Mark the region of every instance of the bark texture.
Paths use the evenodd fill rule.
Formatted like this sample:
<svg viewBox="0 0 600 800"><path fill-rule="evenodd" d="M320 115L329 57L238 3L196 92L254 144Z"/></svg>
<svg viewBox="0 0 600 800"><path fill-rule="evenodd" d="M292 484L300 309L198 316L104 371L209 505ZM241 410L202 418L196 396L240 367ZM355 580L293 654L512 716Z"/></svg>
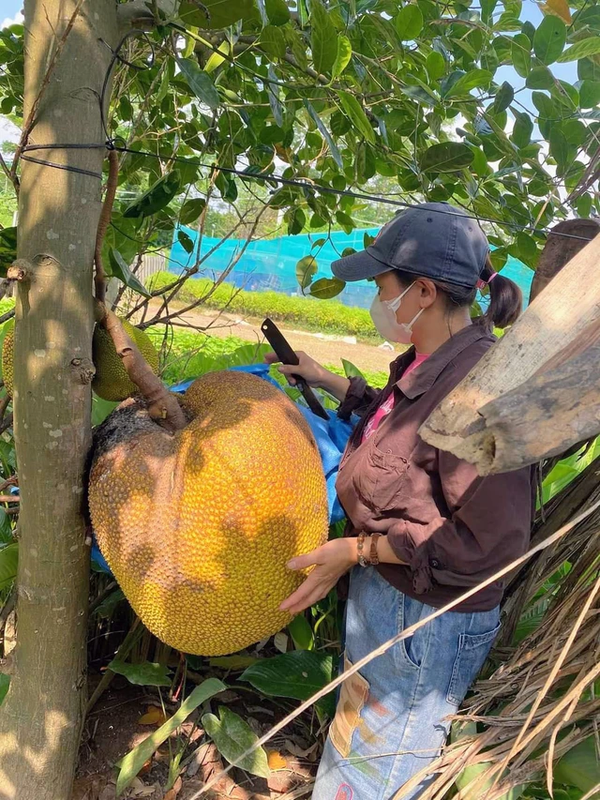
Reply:
<svg viewBox="0 0 600 800"><path fill-rule="evenodd" d="M58 149L30 151L31 157L87 170L95 175L76 173L25 160L22 164L18 235L19 256L32 266L19 284L16 311L15 380L15 431L21 500L17 618L17 644L12 665L10 690L0 712L0 799L5 800L66 800L70 797L86 697L85 637L88 596L89 551L84 510L84 474L91 437L90 423L92 366L91 341L93 324L92 269L101 200L102 149ZM34 117L28 144L103 143L105 136L101 123L99 97L118 34L115 0L25 0L25 118Z"/></svg>

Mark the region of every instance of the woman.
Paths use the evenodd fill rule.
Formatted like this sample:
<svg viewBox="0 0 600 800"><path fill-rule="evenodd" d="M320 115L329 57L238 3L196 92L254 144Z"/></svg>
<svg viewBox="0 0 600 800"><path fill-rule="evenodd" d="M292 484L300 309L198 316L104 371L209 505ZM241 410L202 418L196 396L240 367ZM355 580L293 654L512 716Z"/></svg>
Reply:
<svg viewBox="0 0 600 800"><path fill-rule="evenodd" d="M331 265L336 276L347 281L373 279L379 288L370 310L376 327L384 339L414 345L391 365L390 381L381 393L369 388L362 379L337 377L300 352L300 365L279 367L285 376L296 374L339 398L342 417L354 411L362 416L340 464L337 492L348 518L346 535L289 562L291 570L315 566L300 588L281 605L296 614L325 596L347 572L351 571L346 617L344 662L347 668L399 632L465 592L526 551L535 501L531 469L480 478L473 466L425 443L418 435L419 427L441 401L467 374L495 342L491 329L513 323L521 311L521 293L516 285L491 270L488 241L478 225L460 210L444 203L427 203L402 212L383 228L372 245ZM391 800L402 785L438 755L449 731L448 715L455 713L483 664L498 632L503 583L499 580L426 625L370 663L344 683L315 784L313 800ZM489 285L490 303L485 316L473 322L469 314L478 287ZM426 784L422 782L408 797L418 797Z"/></svg>

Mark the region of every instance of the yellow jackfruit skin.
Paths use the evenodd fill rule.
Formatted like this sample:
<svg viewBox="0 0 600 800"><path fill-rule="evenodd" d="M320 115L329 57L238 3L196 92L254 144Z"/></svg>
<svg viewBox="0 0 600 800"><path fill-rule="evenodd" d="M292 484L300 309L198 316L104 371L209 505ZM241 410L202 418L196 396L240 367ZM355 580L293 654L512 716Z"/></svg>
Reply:
<svg viewBox="0 0 600 800"><path fill-rule="evenodd" d="M101 550L129 602L145 624L159 639L186 653L209 656L234 653L280 630L292 618L277 607L307 576L285 568L291 557L308 552L326 542L328 529L326 485L318 449L305 419L285 394L258 377L236 371L206 374L189 388L182 403L192 422L182 431L171 437L151 422L135 400L116 410L98 432L89 484L89 504L93 527Z"/></svg>
<svg viewBox="0 0 600 800"><path fill-rule="evenodd" d="M138 389L129 378L121 360L117 353L111 338L103 326L96 325L93 335L92 346L92 357L96 371L92 384L93 391L103 399L109 401L122 401L136 393ZM159 362L158 353L146 333L130 324L127 320L121 319L121 323L130 337L135 343L155 374L158 374Z"/></svg>
<svg viewBox="0 0 600 800"><path fill-rule="evenodd" d="M4 383L8 396L12 398L13 394L14 380L13 364L14 354L14 318L6 323L5 333L2 350L2 375Z"/></svg>

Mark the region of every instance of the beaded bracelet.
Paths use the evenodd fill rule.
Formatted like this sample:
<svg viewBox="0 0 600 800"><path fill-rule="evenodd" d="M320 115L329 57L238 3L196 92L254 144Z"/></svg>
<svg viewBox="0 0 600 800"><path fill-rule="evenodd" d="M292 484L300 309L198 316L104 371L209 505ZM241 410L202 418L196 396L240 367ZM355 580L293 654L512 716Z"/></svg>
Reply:
<svg viewBox="0 0 600 800"><path fill-rule="evenodd" d="M360 532L358 536L357 545L357 549L358 563L362 568L369 566L369 561L365 557L363 553L364 545L366 536L365 532Z"/></svg>

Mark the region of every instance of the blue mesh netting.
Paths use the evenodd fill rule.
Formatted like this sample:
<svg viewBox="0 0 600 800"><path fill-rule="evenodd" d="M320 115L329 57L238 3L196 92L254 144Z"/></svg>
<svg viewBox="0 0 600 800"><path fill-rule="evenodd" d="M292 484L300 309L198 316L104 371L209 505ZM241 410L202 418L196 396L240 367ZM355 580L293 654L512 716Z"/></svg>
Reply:
<svg viewBox="0 0 600 800"><path fill-rule="evenodd" d="M312 249L315 242L326 237L322 234L301 234L294 236L283 236L252 242L226 279L227 283L252 291L272 290L288 295L300 295L295 273L296 263L304 256L313 255L317 258L318 274L314 278L331 277L330 263L338 258L346 247L363 248L364 234L376 235L378 228L354 230L350 235L340 231L331 231L330 238L323 246ZM243 247L245 240L228 239L203 264L201 277L216 278L223 272ZM337 299L346 305L369 308L373 294L373 284L365 281L347 285L344 291ZM512 279L522 288L524 297L528 297L533 272L518 260L509 257L502 274ZM170 270L176 272L195 263L196 253L188 255L178 241L176 230L171 252ZM200 255L204 256L219 244L220 239L209 236L203 236ZM183 226L182 229L195 243L198 235L197 231Z"/></svg>

